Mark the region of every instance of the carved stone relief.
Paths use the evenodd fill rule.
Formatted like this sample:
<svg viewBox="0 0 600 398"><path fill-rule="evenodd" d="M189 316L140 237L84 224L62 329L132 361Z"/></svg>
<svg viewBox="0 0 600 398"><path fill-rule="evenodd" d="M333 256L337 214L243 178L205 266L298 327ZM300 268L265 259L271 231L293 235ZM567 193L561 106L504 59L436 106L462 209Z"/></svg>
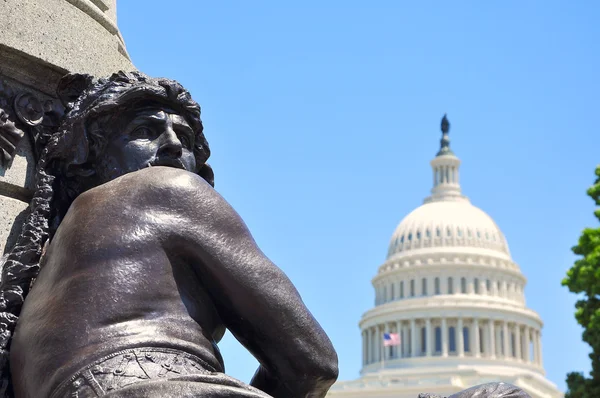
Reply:
<svg viewBox="0 0 600 398"><path fill-rule="evenodd" d="M56 129L64 110L62 106L58 100L16 87L4 80L0 80L0 168L9 169L19 143L27 134L31 142L36 159L47 139Z"/></svg>

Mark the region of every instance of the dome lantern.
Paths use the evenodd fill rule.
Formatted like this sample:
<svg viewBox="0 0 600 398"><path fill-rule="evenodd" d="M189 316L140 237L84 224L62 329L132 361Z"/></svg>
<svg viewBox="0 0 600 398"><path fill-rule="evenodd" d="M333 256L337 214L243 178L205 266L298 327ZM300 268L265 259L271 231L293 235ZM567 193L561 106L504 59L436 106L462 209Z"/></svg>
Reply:
<svg viewBox="0 0 600 398"><path fill-rule="evenodd" d="M462 196L459 181L459 173L460 159L454 154L450 148L449 130L450 124L445 113L441 123L442 137L440 141L440 149L436 156L430 163L433 170L433 184L432 195L424 200L425 204L432 201L469 201L466 197Z"/></svg>

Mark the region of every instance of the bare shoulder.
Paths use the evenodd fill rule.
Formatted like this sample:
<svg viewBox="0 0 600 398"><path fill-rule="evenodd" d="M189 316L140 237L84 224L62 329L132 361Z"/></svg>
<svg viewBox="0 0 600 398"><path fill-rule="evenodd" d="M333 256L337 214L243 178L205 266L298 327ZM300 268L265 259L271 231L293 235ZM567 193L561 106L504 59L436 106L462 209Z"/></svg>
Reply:
<svg viewBox="0 0 600 398"><path fill-rule="evenodd" d="M151 167L124 175L114 180L89 190L81 194L73 203L73 207L86 207L100 205L105 205L110 203L123 204L130 202L130 205L137 203L141 205L157 202L171 201L176 199L181 206L187 201L193 201L218 195L214 189L199 175L180 169L169 167Z"/></svg>
<svg viewBox="0 0 600 398"><path fill-rule="evenodd" d="M197 228L201 225L206 232L220 226L229 228L230 232L237 231L241 233L245 228L244 224L237 213L214 188L199 175L180 169L169 167L152 167L127 174L83 193L73 202L68 212L66 220L108 220L112 222L129 220L160 221L163 226L173 223L193 229Z"/></svg>
<svg viewBox="0 0 600 398"><path fill-rule="evenodd" d="M131 188L138 189L164 190L176 193L209 192L214 192L213 188L199 175L181 169L170 167L157 166L140 170L136 172L127 174L104 185L112 184L125 189Z"/></svg>

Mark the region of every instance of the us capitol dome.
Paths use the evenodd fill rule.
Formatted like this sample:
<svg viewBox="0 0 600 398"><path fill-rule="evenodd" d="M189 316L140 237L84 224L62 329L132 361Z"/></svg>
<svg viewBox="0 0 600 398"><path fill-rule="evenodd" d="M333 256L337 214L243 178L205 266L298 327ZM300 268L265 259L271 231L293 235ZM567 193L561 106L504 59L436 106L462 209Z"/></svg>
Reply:
<svg viewBox="0 0 600 398"><path fill-rule="evenodd" d="M446 396L478 384L496 381L511 383L525 390L534 398L556 398L565 396L544 375L541 338L543 322L536 312L526 307L524 292L526 278L511 257L508 244L502 232L492 218L462 195L459 180L460 161L450 148L448 119L443 116L441 148L430 164L433 170L433 188L423 204L407 215L398 225L391 238L385 262L379 267L372 283L375 290L375 306L363 314L359 323L362 339L362 375L358 380L337 382L326 396L338 398L417 398L419 393L427 392ZM383 346L383 333L398 334L400 345Z"/></svg>

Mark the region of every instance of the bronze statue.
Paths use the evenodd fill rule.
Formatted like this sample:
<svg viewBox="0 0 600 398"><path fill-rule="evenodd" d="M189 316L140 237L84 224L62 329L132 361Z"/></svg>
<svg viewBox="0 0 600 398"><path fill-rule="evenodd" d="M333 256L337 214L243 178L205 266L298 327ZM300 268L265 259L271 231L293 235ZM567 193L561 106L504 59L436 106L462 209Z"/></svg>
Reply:
<svg viewBox="0 0 600 398"><path fill-rule="evenodd" d="M68 111L57 133L52 136L41 155L31 214L14 249L4 261L0 291L0 359L6 396L25 397L323 397L338 376L337 357L331 342L305 306L290 280L260 251L240 217L214 189L213 172L206 162L210 153L203 131L199 107L182 86L171 80L150 78L139 72L121 73L94 82L89 76L69 75L63 79L58 89ZM249 386L224 374L224 365L217 344L227 328L261 363Z"/></svg>

